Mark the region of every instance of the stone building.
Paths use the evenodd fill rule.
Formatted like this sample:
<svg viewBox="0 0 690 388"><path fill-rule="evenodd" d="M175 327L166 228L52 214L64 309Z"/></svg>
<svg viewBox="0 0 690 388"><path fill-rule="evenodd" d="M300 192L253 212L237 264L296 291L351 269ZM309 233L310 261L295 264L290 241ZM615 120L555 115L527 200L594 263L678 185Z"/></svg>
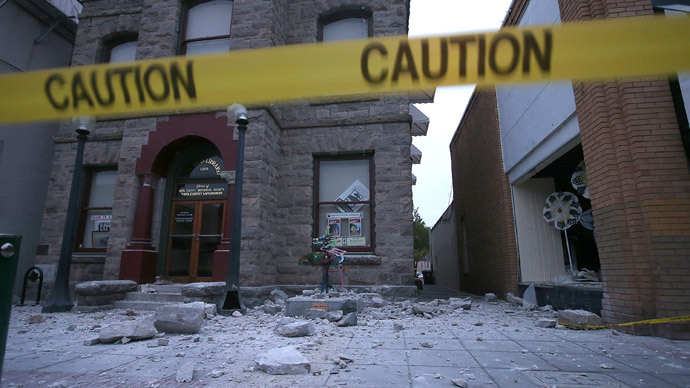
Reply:
<svg viewBox="0 0 690 388"><path fill-rule="evenodd" d="M620 323L687 314L690 309L690 132L687 125L690 105L690 77L686 72L670 76L576 82L550 82L476 90L450 145L452 161L461 289L472 292L516 292L530 282L537 285L537 295L549 303L567 298L569 303L600 312L606 323ZM505 26L543 24L654 15L669 17L690 12L688 1L514 0L504 22ZM571 191L588 217L583 217L565 233L550 226L543 217L544 204L555 191ZM626 329L635 333L690 338L688 323L633 326ZM600 281L583 272L587 285L560 285L572 260L572 269L597 271ZM581 179L572 183L577 172Z"/></svg>
<svg viewBox="0 0 690 388"><path fill-rule="evenodd" d="M347 251L348 284L413 284L411 138L426 132L412 122L410 103L429 100L429 96L411 98L408 94L352 96L251 107L245 148L240 279L244 286L279 284L315 284L320 280L318 271L298 266L297 259L311 250L311 240L328 228L339 231L339 245ZM71 279L75 281L122 278L151 283L156 275L178 282L226 280L233 189L237 147L237 131L224 110L191 114L99 120L86 143L84 166L87 177L83 186L78 241L72 258ZM72 66L181 55L198 54L376 36L407 34L409 0L380 0L361 2L326 0L241 0L229 1L93 0L84 2L72 62ZM55 137L55 154L40 243L45 250L36 260L43 265L56 265L60 249L76 145L72 127L63 124L61 135ZM274 63L275 71L280 72L280 63Z"/></svg>

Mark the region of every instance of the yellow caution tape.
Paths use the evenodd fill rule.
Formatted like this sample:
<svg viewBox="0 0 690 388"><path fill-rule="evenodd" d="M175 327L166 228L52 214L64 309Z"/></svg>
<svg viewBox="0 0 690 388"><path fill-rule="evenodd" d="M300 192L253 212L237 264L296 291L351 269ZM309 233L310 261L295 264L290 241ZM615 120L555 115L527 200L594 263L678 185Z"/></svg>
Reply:
<svg viewBox="0 0 690 388"><path fill-rule="evenodd" d="M562 325L579 329L600 329L614 327L621 327L639 325L654 324L658 324L674 322L685 322L690 321L690 314L685 316L680 316L652 319L632 322L615 324L599 325L580 325L574 324L558 321L559 324Z"/></svg>
<svg viewBox="0 0 690 388"><path fill-rule="evenodd" d="M662 18L649 17L585 22L523 28L505 28L495 32L411 39L404 37L392 37L236 51L222 54L154 59L125 63L83 66L0 76L0 122L11 122L62 119L78 115L111 116L127 116L218 109L236 101L250 105L299 99L355 94L372 94L427 90L443 85L472 84L482 85L569 79L574 80L673 74L690 69L690 17Z"/></svg>

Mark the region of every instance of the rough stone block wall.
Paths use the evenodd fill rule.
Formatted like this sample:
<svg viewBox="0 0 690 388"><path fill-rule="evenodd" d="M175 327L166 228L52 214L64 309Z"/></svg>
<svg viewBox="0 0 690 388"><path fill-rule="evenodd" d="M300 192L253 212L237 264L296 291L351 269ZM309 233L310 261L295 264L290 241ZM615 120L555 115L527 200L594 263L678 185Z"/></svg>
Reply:
<svg viewBox="0 0 690 388"><path fill-rule="evenodd" d="M660 77L611 79L604 82L577 82L573 84L585 160L588 168L588 176L604 285L602 317L605 321L615 323L686 314L690 309L690 191L690 173L682 145L668 80ZM652 1L579 0L574 2L560 1L562 20L567 21L652 15ZM652 334L678 338L690 338L690 324L669 325L638 325L630 330L638 334Z"/></svg>
<svg viewBox="0 0 690 388"><path fill-rule="evenodd" d="M519 279L517 252L510 185L507 176L503 171L503 166L497 108L496 95L493 88L483 88L474 93L450 145L452 168L455 216L457 224L459 267L461 275L460 286L461 290L477 294L492 292L503 298L507 292L516 293ZM466 230L467 248L463 239L463 226ZM465 261L468 261L469 273L464 273Z"/></svg>
<svg viewBox="0 0 690 388"><path fill-rule="evenodd" d="M312 284L320 282L320 274L307 267L297 265L297 259L310 251L314 225L313 211L314 181L314 155L326 155L374 153L374 189L375 255L380 256L380 265L351 265L348 283L353 284L412 284L412 221L411 162L409 152L411 141L409 122L396 123L374 123L356 126L318 127L286 130L282 131L282 160L279 183L281 190L278 211L279 227L275 230L280 237L281 255L276 257L278 282L282 284ZM331 273L335 280L336 273L335 268Z"/></svg>

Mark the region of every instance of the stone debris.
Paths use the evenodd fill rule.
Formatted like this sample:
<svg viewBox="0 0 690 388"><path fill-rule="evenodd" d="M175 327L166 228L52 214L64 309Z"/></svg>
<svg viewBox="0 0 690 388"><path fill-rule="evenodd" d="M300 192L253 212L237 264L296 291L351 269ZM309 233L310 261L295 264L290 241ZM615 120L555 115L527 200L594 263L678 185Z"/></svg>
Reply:
<svg viewBox="0 0 690 388"><path fill-rule="evenodd" d="M333 311L330 311L325 314L324 318L331 322L335 322L340 321L343 317L344 315L342 310L337 310Z"/></svg>
<svg viewBox="0 0 690 388"><path fill-rule="evenodd" d="M316 292L313 290L303 290L302 293L303 296L311 296L315 295Z"/></svg>
<svg viewBox="0 0 690 388"><path fill-rule="evenodd" d="M32 324L41 323L45 322L46 318L42 315L40 314L36 314L38 315L30 315L27 319L27 323Z"/></svg>
<svg viewBox="0 0 690 388"><path fill-rule="evenodd" d="M457 378L451 380L454 385L458 387L464 388L468 388L468 381L465 379L461 378Z"/></svg>
<svg viewBox="0 0 690 388"><path fill-rule="evenodd" d="M69 325L67 328L68 331L74 331L76 329L76 325L72 324L73 325Z"/></svg>
<svg viewBox="0 0 690 388"><path fill-rule="evenodd" d="M92 346L100 343L100 341L98 337L94 338L84 340L83 345L86 346Z"/></svg>
<svg viewBox="0 0 690 388"><path fill-rule="evenodd" d="M221 370L214 370L210 372L209 376L213 378L219 378L225 374L225 371Z"/></svg>
<svg viewBox="0 0 690 388"><path fill-rule="evenodd" d="M243 314L239 311L233 311L232 316L233 317L238 318L243 316Z"/></svg>
<svg viewBox="0 0 690 388"><path fill-rule="evenodd" d="M341 327L352 326L356 326L357 324L357 314L356 312L352 312L345 315L344 316L341 320L337 322L337 326Z"/></svg>
<svg viewBox="0 0 690 388"><path fill-rule="evenodd" d="M506 300L513 305L516 306L522 307L524 305L524 301L522 298L515 296L511 293L510 292L506 294Z"/></svg>
<svg viewBox="0 0 690 388"><path fill-rule="evenodd" d="M120 341L124 344L132 340L140 340L152 338L157 334L156 328L150 319L142 319L137 321L132 321L107 325L101 328L98 339L100 343L111 343ZM122 340L127 337L127 340Z"/></svg>
<svg viewBox="0 0 690 388"><path fill-rule="evenodd" d="M275 289L271 291L269 295L269 299L275 303L280 304L281 304L285 302L285 300L287 300L289 296L283 291L279 289ZM282 303L279 303L279 301L282 301Z"/></svg>
<svg viewBox="0 0 690 388"><path fill-rule="evenodd" d="M485 301L490 302L494 302L498 300L497 296L493 293L486 293L484 296Z"/></svg>
<svg viewBox="0 0 690 388"><path fill-rule="evenodd" d="M600 363L600 368L605 369L612 369L616 368L611 364L603 363L601 365Z"/></svg>
<svg viewBox="0 0 690 388"><path fill-rule="evenodd" d="M380 312L376 311L373 311L371 314L372 318L376 319L377 320L385 320L389 318L384 314Z"/></svg>
<svg viewBox="0 0 690 388"><path fill-rule="evenodd" d="M309 362L297 349L292 346L278 348L272 349L264 353L258 355L255 360L256 368L264 371L269 374L274 375L301 374L307 374L311 371Z"/></svg>
<svg viewBox="0 0 690 388"><path fill-rule="evenodd" d="M537 321L536 325L539 327L546 328L552 328L556 327L557 323L557 319L543 318L542 318Z"/></svg>
<svg viewBox="0 0 690 388"><path fill-rule="evenodd" d="M190 361L183 364L178 370L176 374L176 380L178 383L191 382L193 379L196 364L194 361Z"/></svg>
<svg viewBox="0 0 690 388"><path fill-rule="evenodd" d="M325 310L312 308L306 311L304 315L305 318L308 319L312 320L317 319L324 319L327 313Z"/></svg>
<svg viewBox="0 0 690 388"><path fill-rule="evenodd" d="M432 344L428 342L422 342L420 345L425 348L433 348L433 344Z"/></svg>
<svg viewBox="0 0 690 388"><path fill-rule="evenodd" d="M270 299L267 299L261 307L261 310L266 313L274 315L282 311L282 306L279 305Z"/></svg>
<svg viewBox="0 0 690 388"><path fill-rule="evenodd" d="M560 310L558 313L558 321L573 325L587 325L594 326L603 325L602 319L597 315L591 312L583 310Z"/></svg>
<svg viewBox="0 0 690 388"><path fill-rule="evenodd" d="M449 298L448 303L449 307L453 310L461 309L466 310L470 310L472 305L472 302L470 297L462 299L463 298Z"/></svg>
<svg viewBox="0 0 690 388"><path fill-rule="evenodd" d="M204 306L205 317L206 319L210 319L217 315L217 305L209 303L205 303Z"/></svg>
<svg viewBox="0 0 690 388"><path fill-rule="evenodd" d="M162 332L171 333L183 333L194 334L198 333L202 326L205 316L205 305L202 301L186 304L175 304L165 305L157 308L155 312L155 319L154 324L156 329Z"/></svg>
<svg viewBox="0 0 690 388"><path fill-rule="evenodd" d="M283 325L279 325L275 330L276 334L286 337L294 337L313 336L316 331L314 323L310 322L302 321L297 321L299 322L290 323Z"/></svg>
<svg viewBox="0 0 690 388"><path fill-rule="evenodd" d="M348 299L344 301L340 308L341 311L342 309L343 314L346 315L353 312L357 312L358 310L357 301L354 299Z"/></svg>
<svg viewBox="0 0 690 388"><path fill-rule="evenodd" d="M413 313L416 315L422 315L427 314L431 315L432 314L436 311L435 307L422 304L418 303L419 304L414 304L412 307Z"/></svg>
<svg viewBox="0 0 690 388"><path fill-rule="evenodd" d="M182 286L182 294L186 297L212 297L221 295L225 294L226 286L226 282L199 282L195 283L189 283Z"/></svg>
<svg viewBox="0 0 690 388"><path fill-rule="evenodd" d="M393 327L395 331L400 331L404 330L404 325L400 323L394 323Z"/></svg>

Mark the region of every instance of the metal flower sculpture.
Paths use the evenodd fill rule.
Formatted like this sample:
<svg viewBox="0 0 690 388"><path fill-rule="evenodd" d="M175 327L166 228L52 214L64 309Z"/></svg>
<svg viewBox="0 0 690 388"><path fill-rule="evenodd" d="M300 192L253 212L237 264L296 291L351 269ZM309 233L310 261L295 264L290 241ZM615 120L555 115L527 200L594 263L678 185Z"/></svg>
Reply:
<svg viewBox="0 0 690 388"><path fill-rule="evenodd" d="M577 223L582 211L576 195L569 192L555 192L548 196L543 211L543 217L548 223L560 230L565 230Z"/></svg>
<svg viewBox="0 0 690 388"><path fill-rule="evenodd" d="M555 192L548 196L543 211L543 217L548 223L560 230L564 230L565 236L566 246L568 253L569 262L571 271L577 271L574 267L570 251L567 232L568 228L577 223L582 212L581 208L576 195L569 192Z"/></svg>
<svg viewBox="0 0 690 388"><path fill-rule="evenodd" d="M576 189L577 193L585 198L590 199L590 193L588 185L586 170L584 161L581 161L575 171L571 177L571 182L572 186Z"/></svg>
<svg viewBox="0 0 690 388"><path fill-rule="evenodd" d="M298 264L303 265L311 265L322 268L322 281L320 286L321 292L328 292L332 287L329 283L329 271L331 263L339 263L338 267L340 272L341 290L344 288L343 275L344 266L342 265L346 251L336 248L335 242L331 237L327 229L324 235L313 239L312 244L318 248L318 252L312 252L305 255L298 259Z"/></svg>

